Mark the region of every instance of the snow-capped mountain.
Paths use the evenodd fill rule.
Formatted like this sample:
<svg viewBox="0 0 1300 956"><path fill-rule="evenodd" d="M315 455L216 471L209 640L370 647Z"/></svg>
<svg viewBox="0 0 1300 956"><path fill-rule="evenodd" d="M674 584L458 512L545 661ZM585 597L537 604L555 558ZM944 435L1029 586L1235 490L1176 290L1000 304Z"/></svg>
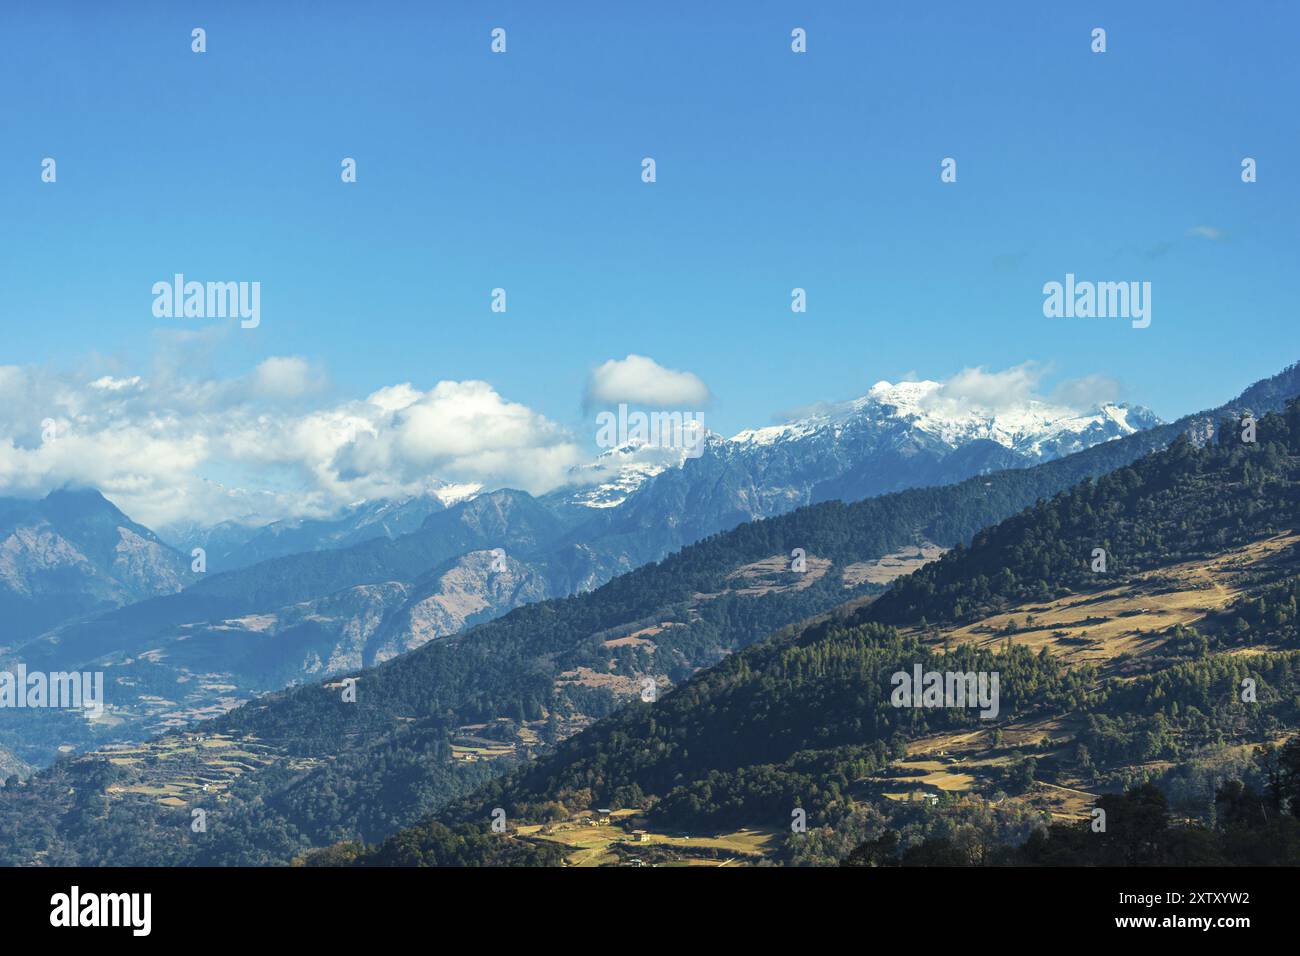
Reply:
<svg viewBox="0 0 1300 956"><path fill-rule="evenodd" d="M547 497L556 502L589 508L603 509L616 507L641 485L670 468L680 467L687 458L684 449L659 447L642 442L633 441L604 451L592 462L576 467L570 471L571 481L568 486Z"/></svg>
<svg viewBox="0 0 1300 956"><path fill-rule="evenodd" d="M728 439L710 433L704 454L753 473L743 510L749 518L769 515L816 500L837 497L853 499L905 487L960 480L983 471L1025 466L1059 457L1162 423L1145 407L1106 403L1083 412L1066 406L1032 399L986 408L947 395L945 384L931 381L892 383L881 381L860 398L825 407L808 416L777 425L745 430ZM576 489L565 493L569 503L595 508L614 508L669 469L709 471L677 451L626 446L606 452L593 464L574 471Z"/></svg>
<svg viewBox="0 0 1300 956"><path fill-rule="evenodd" d="M951 396L945 383L926 381L892 383L881 381L860 398L819 407L815 412L781 424L744 430L729 438L708 432L701 457L692 457L681 448L660 447L636 440L603 451L593 459L570 470L568 484L542 497L544 504L566 514L568 523L583 521L582 514L604 512L609 518L632 498L674 473L702 481L718 461L748 474L732 503L738 521L767 516L825 498L856 498L912 486L956 481L984 471L1024 466L1069 454L1161 423L1155 415L1141 407L1107 403L1085 411L1035 399L999 402L996 409ZM477 484L449 484L430 475L425 493L400 500L357 502L333 517L288 519L259 526L226 521L219 525L159 529L163 537L184 552L203 546L211 569L229 570L292 553L344 547L367 539L411 533L432 515L486 490Z"/></svg>
<svg viewBox="0 0 1300 956"><path fill-rule="evenodd" d="M892 383L882 381L873 386L866 396L840 405L824 413L775 426L743 431L731 439L738 444L761 445L808 438L828 429L837 436L864 423L884 428L900 423L955 448L975 440L989 440L1039 461L1056 457L1160 423L1159 419L1145 408L1106 403L1082 414L1068 407L1032 400L992 410L945 397L945 385L931 381Z"/></svg>
<svg viewBox="0 0 1300 956"><path fill-rule="evenodd" d="M602 553L602 560L620 568L661 557L665 550L744 521L778 514L809 503L836 498L851 500L911 487L949 483L994 470L1022 467L1065 455L1159 424L1157 417L1141 407L1106 404L1084 411L1035 399L998 401L993 409L951 395L946 384L930 381L891 383L881 381L860 398L817 408L814 412L782 424L745 430L729 438L709 432L699 456L633 439L571 470L568 484L540 499L577 543L593 543L609 534L637 553ZM227 570L294 553L343 548L373 538L392 538L417 531L434 515L484 492L478 485L451 485L429 476L426 493L402 500L359 502L332 518L283 520L259 528L230 524L163 533L186 553L194 546L206 547L209 570Z"/></svg>

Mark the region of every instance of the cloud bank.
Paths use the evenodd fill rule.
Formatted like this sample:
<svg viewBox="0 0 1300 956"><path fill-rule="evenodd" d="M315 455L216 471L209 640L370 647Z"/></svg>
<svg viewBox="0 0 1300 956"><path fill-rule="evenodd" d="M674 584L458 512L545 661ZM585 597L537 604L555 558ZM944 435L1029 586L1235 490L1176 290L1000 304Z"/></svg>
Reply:
<svg viewBox="0 0 1300 956"><path fill-rule="evenodd" d="M99 368L74 374L34 367L0 366L0 496L37 497L64 485L96 487L133 518L155 529L232 520L257 525L284 518L332 516L356 501L399 499L452 484L462 489L515 487L538 495L564 486L613 479L626 467L656 470L675 462L594 454L588 436L578 436L524 404L508 400L486 381L441 381L424 390L408 382L385 386L360 399L330 399L326 374L299 356L270 356L244 375L194 374L213 341L195 338L177 344L200 350L182 359L163 350L149 376ZM1119 385L1112 378L1093 376L1061 382L1047 397L1040 392L1047 369L1034 362L997 371L967 367L925 394L924 405L932 412L954 416L1022 407L1031 402L1079 412L1119 397ZM627 403L667 409L698 409L710 401L710 391L696 374L665 368L648 357L631 355L597 366L586 385L587 404ZM822 414L851 409L852 402L806 408L802 412Z"/></svg>
<svg viewBox="0 0 1300 956"><path fill-rule="evenodd" d="M427 490L436 482L476 483L491 487L512 486L539 494L564 483L571 468L586 458L569 433L537 412L505 398L484 381L442 381L423 391L408 383L383 388L362 399L309 405L324 384L322 376L298 356L268 357L247 375L232 379L182 377L162 371L153 380L140 376L72 376L35 368L0 366L0 495L35 496L67 484L95 486L132 517L153 528L194 520L207 524L230 519L256 524L285 517L325 516L356 500L402 497Z"/></svg>

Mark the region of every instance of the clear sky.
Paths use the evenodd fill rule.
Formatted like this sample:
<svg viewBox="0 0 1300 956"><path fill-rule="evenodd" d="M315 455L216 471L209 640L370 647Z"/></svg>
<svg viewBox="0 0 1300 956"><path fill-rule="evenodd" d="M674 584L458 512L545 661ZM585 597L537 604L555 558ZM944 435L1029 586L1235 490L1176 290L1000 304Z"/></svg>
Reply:
<svg viewBox="0 0 1300 956"><path fill-rule="evenodd" d="M107 4L85 0L10 8L0 27L0 364L45 377L155 376L169 360L191 377L237 382L270 357L291 357L309 369L315 402L345 403L387 386L477 380L560 429L587 429L582 399L594 367L634 354L699 377L711 394L707 423L726 435L806 404L861 395L878 379L947 378L963 369L1040 363L1044 394L1062 380L1101 376L1166 418L1218 403L1299 357L1294 291L1300 187L1289 165L1297 154L1298 15L1295 3L789 2L243 2ZM180 272L193 279L261 282L261 326L154 317L151 286ZM1152 283L1152 325L1139 331L1120 319L1045 319L1042 286L1070 272L1082 279ZM213 333L178 354L175 331ZM957 183L940 183L942 158L957 159ZM1240 161L1257 158L1258 183L1241 182ZM356 158L358 182L340 182L342 158ZM489 310L492 288L507 289L507 313ZM807 29L807 54L791 52L792 28ZM807 313L790 312L794 286L807 289ZM1090 52L1092 28L1107 29L1107 52ZM57 159L57 183L41 182L42 158ZM656 159L657 183L641 182L642 157ZM492 54L490 31L506 29L507 53ZM191 52L192 28L207 30L207 53Z"/></svg>

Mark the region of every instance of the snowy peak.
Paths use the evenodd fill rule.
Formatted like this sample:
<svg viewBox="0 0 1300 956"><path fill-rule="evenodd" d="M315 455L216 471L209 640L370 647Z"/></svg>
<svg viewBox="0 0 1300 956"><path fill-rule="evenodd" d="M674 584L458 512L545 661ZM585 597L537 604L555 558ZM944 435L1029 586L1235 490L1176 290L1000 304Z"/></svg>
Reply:
<svg viewBox="0 0 1300 956"><path fill-rule="evenodd" d="M1085 411L1043 399L1003 394L981 382L977 388L933 381L877 382L859 399L817 406L809 414L775 426L747 429L728 439L709 433L704 453L753 474L756 499L774 498L774 502L805 502L812 487L862 468L880 471L872 487L887 488L886 473L894 473L901 487L911 483L899 458L923 453L933 481L961 480L970 461L981 460L983 468L1026 466L1066 455L1162 423L1147 409L1106 402ZM683 466L687 460L681 451L631 443L603 452L594 462L573 469L570 489L562 495L570 503L591 508L612 509L663 472ZM973 457L953 458L951 468L938 467L938 462L975 443L985 443L986 449ZM765 506L752 509L757 516L769 512Z"/></svg>
<svg viewBox="0 0 1300 956"><path fill-rule="evenodd" d="M802 440L824 433L838 441L845 433L874 428L892 432L902 428L918 432L953 449L978 440L991 441L1034 460L1057 457L1161 423L1158 417L1144 408L1105 403L1085 412L1036 399L978 402L952 395L943 383L931 381L889 382L880 380L861 398L829 406L810 416L776 426L742 431L731 439L737 445L758 446Z"/></svg>
<svg viewBox="0 0 1300 956"><path fill-rule="evenodd" d="M680 466L686 456L683 449L662 448L643 442L629 442L601 452L593 462L575 467L569 472L577 489L565 495L569 502L586 507L600 509L616 507L624 501L628 495L650 479L670 468Z"/></svg>

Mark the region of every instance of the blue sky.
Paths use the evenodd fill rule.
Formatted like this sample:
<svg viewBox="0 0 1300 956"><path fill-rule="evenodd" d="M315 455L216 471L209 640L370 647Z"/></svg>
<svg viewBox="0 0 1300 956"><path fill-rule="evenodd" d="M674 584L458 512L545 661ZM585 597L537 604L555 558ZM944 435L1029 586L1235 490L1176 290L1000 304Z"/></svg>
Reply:
<svg viewBox="0 0 1300 956"><path fill-rule="evenodd" d="M148 375L169 333L213 324L153 317L151 284L182 271L191 279L261 281L262 325L185 355L193 374L236 378L270 356L301 356L340 400L399 383L477 380L566 428L584 428L583 389L594 366L634 353L700 376L713 396L707 424L726 434L802 405L860 395L878 379L944 378L973 365L999 370L1031 360L1050 368L1042 384L1100 374L1122 382L1122 395L1168 418L1217 403L1297 358L1293 288L1299 188L1287 165L1297 149L1295 5L959 3L333 3L59 3L27 7L0 30L0 213L1 365ZM1070 272L1087 279L1152 282L1152 326L1136 331L1124 320L1043 318L1041 286ZM491 28L507 29L508 53L489 52ZM1259 182L1240 182L1242 157L1258 159ZM807 314L789 311L793 286L808 289ZM342 157L358 160L358 183L340 183ZM939 161L957 158L958 182L940 183ZM790 52L791 28L807 29L808 53ZM57 158L58 183L41 183L39 162ZM488 310L493 287L507 289L508 313ZM190 30L205 27L209 52L191 53ZM1108 52L1092 54L1089 32L1106 28ZM656 158L658 182L640 181L642 157Z"/></svg>

